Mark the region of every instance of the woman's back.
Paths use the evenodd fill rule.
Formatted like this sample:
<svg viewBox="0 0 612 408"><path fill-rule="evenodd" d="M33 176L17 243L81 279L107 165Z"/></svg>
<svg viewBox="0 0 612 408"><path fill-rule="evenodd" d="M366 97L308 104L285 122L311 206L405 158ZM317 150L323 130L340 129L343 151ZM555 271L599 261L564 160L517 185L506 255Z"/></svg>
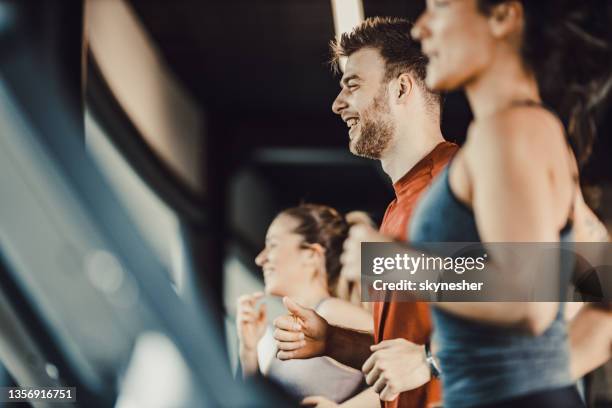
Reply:
<svg viewBox="0 0 612 408"><path fill-rule="evenodd" d="M477 214L478 232L482 242L555 242L559 240L558 232L566 223L573 207L573 200L577 191L573 161L570 155L562 124L554 114L538 102L527 100L514 102L505 109L471 123L466 143L457 154L450 169L449 182L454 196Z"/></svg>

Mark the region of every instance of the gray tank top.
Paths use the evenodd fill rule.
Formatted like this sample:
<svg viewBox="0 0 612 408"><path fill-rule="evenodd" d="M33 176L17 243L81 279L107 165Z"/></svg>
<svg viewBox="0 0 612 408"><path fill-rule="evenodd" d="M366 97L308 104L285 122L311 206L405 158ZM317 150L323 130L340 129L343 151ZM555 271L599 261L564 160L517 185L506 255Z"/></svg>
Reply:
<svg viewBox="0 0 612 408"><path fill-rule="evenodd" d="M323 396L337 403L341 403L355 395L365 388L364 376L360 371L341 364L328 357L319 357L308 359L280 360L275 357L277 350L271 326L269 327L258 345L258 358L260 370L265 376L278 383L286 390L300 400L309 396ZM323 301L315 309L319 308Z"/></svg>
<svg viewBox="0 0 612 408"><path fill-rule="evenodd" d="M569 368L569 353L566 328L561 306L553 324L541 336L533 336L510 329L483 324L460 318L433 307L434 340L439 348L437 354L442 370L444 408L470 407L497 402L539 391L563 387L572 384ZM450 164L441 173L419 203L412 218L409 235L415 246L420 242L481 242L472 210L459 201L451 191L448 179ZM561 232L561 241L571 241L571 227L569 223Z"/></svg>

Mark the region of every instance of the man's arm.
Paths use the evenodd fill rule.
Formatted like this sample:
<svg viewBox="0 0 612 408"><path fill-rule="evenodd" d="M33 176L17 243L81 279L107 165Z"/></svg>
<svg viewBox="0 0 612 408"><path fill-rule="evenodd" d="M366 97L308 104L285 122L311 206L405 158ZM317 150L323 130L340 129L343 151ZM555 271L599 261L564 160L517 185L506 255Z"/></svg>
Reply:
<svg viewBox="0 0 612 408"><path fill-rule="evenodd" d="M360 370L365 362L371 354L370 347L374 344L374 340L372 334L368 332L349 329L330 325L326 345L325 354L341 363Z"/></svg>

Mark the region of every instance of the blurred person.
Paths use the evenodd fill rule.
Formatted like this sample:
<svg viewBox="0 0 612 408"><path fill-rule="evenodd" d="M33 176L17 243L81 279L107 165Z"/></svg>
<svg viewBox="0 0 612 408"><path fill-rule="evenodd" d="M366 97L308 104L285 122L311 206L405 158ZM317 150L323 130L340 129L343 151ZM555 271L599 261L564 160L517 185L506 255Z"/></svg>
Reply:
<svg viewBox="0 0 612 408"><path fill-rule="evenodd" d="M361 302L361 278L360 271L350 270L344 267L341 272L336 288L335 296L339 298L361 306L371 312L370 302ZM376 226L368 214L358 211L354 211L347 214L346 219L349 224L354 225L360 224L367 225L373 228Z"/></svg>
<svg viewBox="0 0 612 408"><path fill-rule="evenodd" d="M426 59L410 36L411 23L401 18L368 18L349 33L344 33L338 42L332 42L332 61L337 69L341 58L347 58L341 82L341 90L331 108L349 126L349 148L352 154L381 161L384 172L391 178L396 197L388 206L381 227L382 232L402 240L407 239L407 225L417 200L457 150L457 146L444 140L440 130L441 96L428 90L424 84ZM384 401L386 407L423 407L440 399L439 382L431 377L430 369L425 357L425 345L430 339L431 323L427 304L420 302L374 302L373 306L374 320L374 335L334 326L342 338L327 350L328 355L356 368L361 368L372 353L371 347L383 348L397 376L402 379L404 393L383 393L383 387L368 378L368 382ZM342 274L360 280L360 269L358 265L343 267ZM307 355L294 354L282 343L279 359L302 358ZM285 302L291 312L299 308L294 299L287 299Z"/></svg>
<svg viewBox="0 0 612 408"><path fill-rule="evenodd" d="M339 256L350 226L347 220L334 209L323 205L305 204L282 211L273 221L267 231L265 247L254 261L263 269L266 295L276 296L291 296L319 313L330 321L366 331L371 327L371 315L361 307L340 299L332 297L340 272ZM239 353L242 376L249 377L260 373L279 383L298 398L317 396L321 400L339 403L361 391L363 387L363 376L360 371L342 365L327 357L321 357L299 361L281 361L275 358L275 348L271 329L268 323L265 304L260 303L265 293L257 293L240 297L237 303L237 325L239 341Z"/></svg>
<svg viewBox="0 0 612 408"><path fill-rule="evenodd" d="M605 51L606 46L585 32L580 20L591 3L561 4L557 1L511 0L430 0L412 32L429 58L426 81L430 89L441 90L464 88L474 115L466 143L421 202L410 229L414 242L458 241L505 242L556 242L573 240L572 231L576 197L579 192L571 144L581 164L588 156L594 136L592 108L600 102L610 76L609 66L593 60ZM570 371L569 347L562 305L553 302L527 303L440 303L434 309L438 356L443 374L445 407L551 406L574 407L583 406ZM575 64L576 52L580 54L580 68ZM552 104L551 108L544 106L543 99Z"/></svg>

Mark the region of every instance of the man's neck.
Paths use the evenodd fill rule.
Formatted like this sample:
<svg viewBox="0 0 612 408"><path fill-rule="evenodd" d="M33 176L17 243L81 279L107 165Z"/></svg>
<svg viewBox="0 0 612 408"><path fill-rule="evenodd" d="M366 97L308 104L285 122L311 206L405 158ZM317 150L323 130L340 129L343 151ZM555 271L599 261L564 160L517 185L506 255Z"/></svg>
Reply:
<svg viewBox="0 0 612 408"><path fill-rule="evenodd" d="M380 160L382 165L383 171L391 178L393 185L406 174L419 162L425 157L440 143L445 141L438 127L437 129L423 130L418 134L410 134L407 132L395 136L393 144Z"/></svg>

